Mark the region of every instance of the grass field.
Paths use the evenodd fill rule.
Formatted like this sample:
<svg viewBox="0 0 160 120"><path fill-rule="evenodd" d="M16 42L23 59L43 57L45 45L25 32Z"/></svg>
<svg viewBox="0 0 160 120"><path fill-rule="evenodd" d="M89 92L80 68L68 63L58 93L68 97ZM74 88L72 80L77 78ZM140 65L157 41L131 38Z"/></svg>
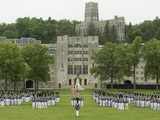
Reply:
<svg viewBox="0 0 160 120"><path fill-rule="evenodd" d="M121 112L114 109L108 108L102 108L97 106L92 99L90 95L91 95L91 92L90 91L86 91L81 94L84 95L85 101L85 105L82 109L81 107L80 116L81 117L77 118L75 117L74 110L71 106L70 103L70 96L69 92L65 91L66 92L62 91L61 94L61 101L56 107L52 107L45 110L33 110L31 106L31 104L23 104L25 105L14 107L16 106L10 107L0 107L0 120L160 120L160 112L155 112L149 109L143 109L137 108L130 106L129 110L125 111L121 111Z"/></svg>

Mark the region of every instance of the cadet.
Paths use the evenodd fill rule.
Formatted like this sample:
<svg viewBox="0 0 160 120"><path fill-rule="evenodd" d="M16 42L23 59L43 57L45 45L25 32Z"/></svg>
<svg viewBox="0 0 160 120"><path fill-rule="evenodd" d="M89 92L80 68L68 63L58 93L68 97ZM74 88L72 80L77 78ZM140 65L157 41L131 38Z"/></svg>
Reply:
<svg viewBox="0 0 160 120"><path fill-rule="evenodd" d="M79 117L79 113L80 109L79 99L77 97L77 101L75 105L76 115L78 117Z"/></svg>

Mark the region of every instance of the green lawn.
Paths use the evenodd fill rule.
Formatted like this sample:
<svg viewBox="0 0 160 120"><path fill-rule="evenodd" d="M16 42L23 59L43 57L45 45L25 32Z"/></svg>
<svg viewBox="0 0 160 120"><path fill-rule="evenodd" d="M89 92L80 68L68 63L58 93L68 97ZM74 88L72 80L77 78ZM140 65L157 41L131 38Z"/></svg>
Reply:
<svg viewBox="0 0 160 120"><path fill-rule="evenodd" d="M81 109L80 113L80 117L78 118L75 117L74 111L70 104L70 96L69 92L63 91L61 93L61 101L56 107L52 107L45 110L33 110L31 106L31 104L25 104L21 106L15 107L0 107L0 120L160 120L160 112L155 112L149 109L141 109L133 107L130 107L128 111L121 112L114 109L108 108L102 108L97 106L92 99L90 95L92 93L88 91L86 91L81 94L85 95L85 104L84 108Z"/></svg>

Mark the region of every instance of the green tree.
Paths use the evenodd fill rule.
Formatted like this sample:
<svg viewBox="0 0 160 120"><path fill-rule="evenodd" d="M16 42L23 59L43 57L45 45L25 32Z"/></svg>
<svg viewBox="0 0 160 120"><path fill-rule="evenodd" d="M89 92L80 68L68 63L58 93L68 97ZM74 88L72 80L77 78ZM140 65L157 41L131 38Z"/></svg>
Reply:
<svg viewBox="0 0 160 120"><path fill-rule="evenodd" d="M145 73L147 73L147 77L148 76L152 78L156 79L157 89L158 89L160 74L160 41L156 39L152 39L154 40L149 41L145 44L144 51L144 58L146 63L145 68Z"/></svg>
<svg viewBox="0 0 160 120"><path fill-rule="evenodd" d="M140 61L140 59L142 56L141 47L142 49L142 38L140 37L136 37L132 44L131 44L129 49L128 50L127 57L131 59L128 59L128 63L129 61L130 63L129 67L130 66L129 70L131 70L133 77L133 85L135 90L136 88L136 68Z"/></svg>
<svg viewBox="0 0 160 120"><path fill-rule="evenodd" d="M39 88L39 82L41 81L45 82L49 80L49 65L53 59L51 57L48 52L48 48L45 47L41 45L37 44L33 44L31 45L27 45L27 46L23 48L22 54L26 63L27 63L30 68L29 75L28 73L28 78L34 80L35 82L35 93Z"/></svg>
<svg viewBox="0 0 160 120"><path fill-rule="evenodd" d="M26 70L24 61L22 55L21 57L21 52L19 47L16 46L18 45L12 44L0 44L0 67L2 80L3 78L5 81L5 90L7 90L8 82L13 82L14 84L14 89L16 88L16 84L18 80L21 80L22 76Z"/></svg>
<svg viewBox="0 0 160 120"><path fill-rule="evenodd" d="M95 75L95 76L100 78L101 84L102 86L103 81L105 81L110 80L111 86L112 88L113 86L114 80L119 80L120 83L121 78L122 80L125 73L124 73L126 69L126 64L125 64L127 59L126 58L126 51L127 51L126 47L122 44L110 43L106 43L103 49L102 49L96 54L94 58L96 65L95 67L91 69L91 73Z"/></svg>

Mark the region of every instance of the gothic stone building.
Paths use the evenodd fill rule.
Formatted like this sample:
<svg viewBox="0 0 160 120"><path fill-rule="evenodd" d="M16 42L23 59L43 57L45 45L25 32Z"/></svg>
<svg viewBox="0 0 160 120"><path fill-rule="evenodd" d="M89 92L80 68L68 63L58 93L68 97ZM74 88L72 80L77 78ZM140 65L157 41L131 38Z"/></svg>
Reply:
<svg viewBox="0 0 160 120"><path fill-rule="evenodd" d="M61 88L65 88L70 87L75 84L77 74L79 74L80 82L79 80L80 84L81 85L85 88L93 88L97 86L98 81L91 75L90 70L94 65L94 63L92 57L95 52L98 48L99 45L98 38L97 36L86 36L88 37L80 36L71 36L73 37L65 36L59 36L57 39L56 58L56 75L57 87Z"/></svg>
<svg viewBox="0 0 160 120"><path fill-rule="evenodd" d="M85 9L85 21L80 23L81 24L76 25L76 30L77 34L82 35L87 35L88 33L88 31L90 24L93 24L95 28L96 32L96 33L100 33L102 35L104 33L106 24L108 24L109 28L113 28L114 26L116 33L116 37L117 35L116 39L119 41L124 41L125 39L125 21L124 17L119 17L115 16L115 18L110 20L99 21L99 14L98 7L98 3L92 2L88 2L87 4L86 2Z"/></svg>

